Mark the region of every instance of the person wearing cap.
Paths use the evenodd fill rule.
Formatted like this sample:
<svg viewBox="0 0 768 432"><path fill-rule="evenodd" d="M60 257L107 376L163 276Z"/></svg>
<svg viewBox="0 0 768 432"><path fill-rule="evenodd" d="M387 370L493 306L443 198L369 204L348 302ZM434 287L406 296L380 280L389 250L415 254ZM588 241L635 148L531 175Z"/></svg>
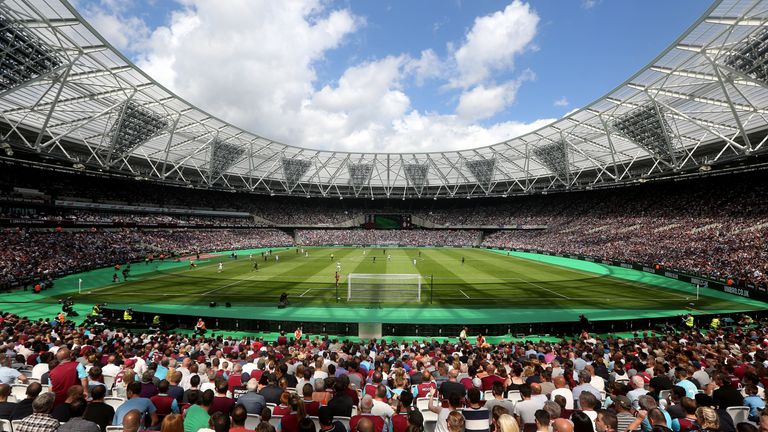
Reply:
<svg viewBox="0 0 768 432"><path fill-rule="evenodd" d="M612 396L613 408L616 414L617 422L617 431L626 431L630 425L634 422L635 418L631 411L632 409L631 402L627 396L622 395Z"/></svg>

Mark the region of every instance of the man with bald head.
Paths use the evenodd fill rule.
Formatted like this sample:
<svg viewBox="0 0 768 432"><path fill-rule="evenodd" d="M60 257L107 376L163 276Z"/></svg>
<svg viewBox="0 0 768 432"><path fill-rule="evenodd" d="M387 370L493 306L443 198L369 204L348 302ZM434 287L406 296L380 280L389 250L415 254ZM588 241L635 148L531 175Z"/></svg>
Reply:
<svg viewBox="0 0 768 432"><path fill-rule="evenodd" d="M141 419L141 413L137 410L131 410L123 416L123 432L136 432L139 430Z"/></svg>
<svg viewBox="0 0 768 432"><path fill-rule="evenodd" d="M84 368L79 362L75 362L71 360L71 354L69 349L65 347L61 347L56 353L56 359L60 362L49 374L49 378L51 385L51 390L55 395L54 407L60 405L66 400L68 390L75 385L81 385L87 389L87 374Z"/></svg>
<svg viewBox="0 0 768 432"><path fill-rule="evenodd" d="M555 400L555 396L560 395L564 397L566 401L565 409L571 410L574 409L574 401L573 394L569 387L568 387L566 379L561 375L553 378L553 383L555 386L555 390L552 391L550 396L551 400Z"/></svg>
<svg viewBox="0 0 768 432"><path fill-rule="evenodd" d="M542 405L548 400L546 395L542 394L542 388L540 384L538 383L532 383L531 386L531 400L537 401L541 402Z"/></svg>
<svg viewBox="0 0 768 432"><path fill-rule="evenodd" d="M573 432L573 425L570 420L559 418L552 423L553 428L553 432Z"/></svg>
<svg viewBox="0 0 768 432"><path fill-rule="evenodd" d="M376 431L380 431L384 429L385 423L384 418L378 415L373 414L372 411L374 404L373 398L369 395L365 395L361 400L360 405L360 409L361 413L350 418L350 430L355 430L357 425L364 420L372 421L373 427Z"/></svg>
<svg viewBox="0 0 768 432"><path fill-rule="evenodd" d="M355 430L358 432L374 432L374 426L373 421L367 418L362 418L357 424Z"/></svg>

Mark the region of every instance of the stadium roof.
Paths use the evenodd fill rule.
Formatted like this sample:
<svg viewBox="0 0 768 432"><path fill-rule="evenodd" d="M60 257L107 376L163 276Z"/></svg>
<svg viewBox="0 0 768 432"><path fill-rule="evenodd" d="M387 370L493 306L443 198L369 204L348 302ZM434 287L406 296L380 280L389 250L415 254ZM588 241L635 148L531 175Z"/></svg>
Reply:
<svg viewBox="0 0 768 432"><path fill-rule="evenodd" d="M741 159L767 150L765 131L768 121L768 1L720 0L654 60L615 89L586 106L534 132L496 144L466 150L425 153L355 153L315 150L279 143L226 122L190 104L156 82L115 49L66 1L50 0L0 0L0 124L0 147L11 153L14 147L62 158L80 168L122 172L133 176L195 186L247 190L261 193L340 197L458 197L495 196L634 181L649 176L693 170L726 160Z"/></svg>

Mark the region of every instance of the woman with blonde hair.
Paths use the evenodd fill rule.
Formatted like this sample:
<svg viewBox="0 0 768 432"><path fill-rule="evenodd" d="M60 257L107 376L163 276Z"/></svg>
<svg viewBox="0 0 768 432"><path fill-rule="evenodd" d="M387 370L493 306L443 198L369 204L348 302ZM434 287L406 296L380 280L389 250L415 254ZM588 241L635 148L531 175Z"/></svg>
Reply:
<svg viewBox="0 0 768 432"><path fill-rule="evenodd" d="M699 426L699 431L718 431L720 427L718 415L713 408L703 406L696 409L695 413L697 422Z"/></svg>
<svg viewBox="0 0 768 432"><path fill-rule="evenodd" d="M449 413L446 421L447 423L447 427L449 432L465 432L465 419L460 411L453 411Z"/></svg>
<svg viewBox="0 0 768 432"><path fill-rule="evenodd" d="M160 432L184 432L184 420L182 415L178 414L170 414L165 417L162 422Z"/></svg>
<svg viewBox="0 0 768 432"><path fill-rule="evenodd" d="M519 424L511 415L507 414L502 414L496 422L497 426L497 432L520 432Z"/></svg>

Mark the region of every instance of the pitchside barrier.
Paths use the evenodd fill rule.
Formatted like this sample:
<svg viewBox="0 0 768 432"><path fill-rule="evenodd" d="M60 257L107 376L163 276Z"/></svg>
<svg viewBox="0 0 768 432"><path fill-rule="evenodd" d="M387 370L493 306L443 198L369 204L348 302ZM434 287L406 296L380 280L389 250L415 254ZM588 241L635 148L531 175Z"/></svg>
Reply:
<svg viewBox="0 0 768 432"><path fill-rule="evenodd" d="M760 287L749 284L740 284L736 281L729 285L726 280L717 280L697 275L693 275L687 274L679 270L667 268L660 265L652 265L606 259L588 256L572 254L563 254L529 249L505 248L503 250L515 251L567 258L642 271L694 284L702 288L707 288L751 299L768 302L768 290L764 287ZM486 249L494 249L498 250L503 248L486 247Z"/></svg>

